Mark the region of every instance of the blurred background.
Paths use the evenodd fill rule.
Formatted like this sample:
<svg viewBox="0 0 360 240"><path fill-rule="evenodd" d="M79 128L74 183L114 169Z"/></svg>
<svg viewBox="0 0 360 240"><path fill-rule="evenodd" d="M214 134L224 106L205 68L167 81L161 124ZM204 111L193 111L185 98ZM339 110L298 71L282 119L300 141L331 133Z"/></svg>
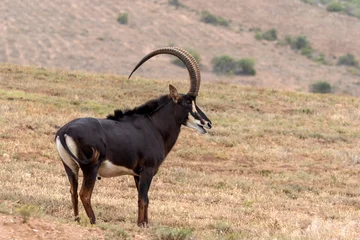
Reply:
<svg viewBox="0 0 360 240"><path fill-rule="evenodd" d="M226 1L204 0L141 0L125 1L105 0L54 0L50 1L36 0L29 1L13 0L3 0L0 6L0 62L94 72L110 73L128 75L136 64L144 55L157 48L165 46L178 46L189 50L200 62L203 81L231 83L277 89L285 89L308 92L327 92L360 96L360 73L358 60L360 56L360 1L348 0L337 1L329 0L262 0L250 1L230 0ZM137 77L178 80L187 78L187 71L174 59L168 56L159 56L141 67L135 75Z"/></svg>

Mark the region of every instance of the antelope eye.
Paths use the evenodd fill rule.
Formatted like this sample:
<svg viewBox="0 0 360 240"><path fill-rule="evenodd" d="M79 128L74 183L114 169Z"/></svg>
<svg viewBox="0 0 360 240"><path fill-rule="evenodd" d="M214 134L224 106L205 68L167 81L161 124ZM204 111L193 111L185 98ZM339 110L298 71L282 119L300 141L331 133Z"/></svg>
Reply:
<svg viewBox="0 0 360 240"><path fill-rule="evenodd" d="M186 104L190 105L192 103L191 100L187 99L186 102Z"/></svg>

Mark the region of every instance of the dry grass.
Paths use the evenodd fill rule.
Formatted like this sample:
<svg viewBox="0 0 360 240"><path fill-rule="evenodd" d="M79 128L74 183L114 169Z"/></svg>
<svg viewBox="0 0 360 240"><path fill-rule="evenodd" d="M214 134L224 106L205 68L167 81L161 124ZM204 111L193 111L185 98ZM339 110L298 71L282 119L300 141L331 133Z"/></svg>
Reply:
<svg viewBox="0 0 360 240"><path fill-rule="evenodd" d="M98 218L98 228L106 239L174 239L175 234L184 234L185 239L354 239L360 236L360 153L358 149L360 138L358 128L360 121L360 99L344 96L322 95L248 88L224 84L202 84L198 101L213 122L214 128L206 135L199 135L192 130L184 128L174 149L170 154L154 180L150 192L150 212L151 228L141 229L136 226L137 196L132 177L126 176L98 181L93 196L93 205ZM24 206L36 206L37 217L49 217L58 222L69 222L73 219L68 182L53 142L54 135L59 126L76 117L90 116L103 117L117 108L133 107L151 98L167 92L167 82L133 78L129 81L118 76L59 71L0 64L0 160L2 164L0 171L0 212L13 215ZM182 91L186 91L188 82L175 82ZM88 224L82 207L82 225L86 228Z"/></svg>

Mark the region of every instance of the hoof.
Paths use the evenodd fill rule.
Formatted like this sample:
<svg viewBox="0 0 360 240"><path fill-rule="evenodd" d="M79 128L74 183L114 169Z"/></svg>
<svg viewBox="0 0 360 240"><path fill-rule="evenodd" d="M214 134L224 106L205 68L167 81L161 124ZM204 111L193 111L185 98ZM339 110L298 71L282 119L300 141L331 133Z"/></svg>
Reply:
<svg viewBox="0 0 360 240"><path fill-rule="evenodd" d="M75 221L79 223L80 221L80 217L79 216L75 216Z"/></svg>
<svg viewBox="0 0 360 240"><path fill-rule="evenodd" d="M149 226L150 225L146 222L140 222L142 223L138 223L138 226L141 228L148 228Z"/></svg>

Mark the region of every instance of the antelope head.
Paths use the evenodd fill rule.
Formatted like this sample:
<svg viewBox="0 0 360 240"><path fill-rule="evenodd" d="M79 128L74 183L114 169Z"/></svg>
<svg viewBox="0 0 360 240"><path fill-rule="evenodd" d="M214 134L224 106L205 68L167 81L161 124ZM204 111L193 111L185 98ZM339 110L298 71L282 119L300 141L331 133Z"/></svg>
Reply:
<svg viewBox="0 0 360 240"><path fill-rule="evenodd" d="M166 48L161 48L154 51L145 56L135 67L129 76L129 79L133 73L145 62L151 58L156 55L163 54L168 54L173 55L177 57L184 63L187 68L189 75L190 83L190 87L188 93L184 94L180 94L177 89L173 85L169 85L169 95L175 104L174 108L175 116L176 121L181 124L187 127L192 128L203 134L207 132L205 129L209 129L213 126L209 119L196 103L196 98L198 94L200 86L200 81L201 81L199 65L198 64L192 55L185 50L177 47L164 47Z"/></svg>

